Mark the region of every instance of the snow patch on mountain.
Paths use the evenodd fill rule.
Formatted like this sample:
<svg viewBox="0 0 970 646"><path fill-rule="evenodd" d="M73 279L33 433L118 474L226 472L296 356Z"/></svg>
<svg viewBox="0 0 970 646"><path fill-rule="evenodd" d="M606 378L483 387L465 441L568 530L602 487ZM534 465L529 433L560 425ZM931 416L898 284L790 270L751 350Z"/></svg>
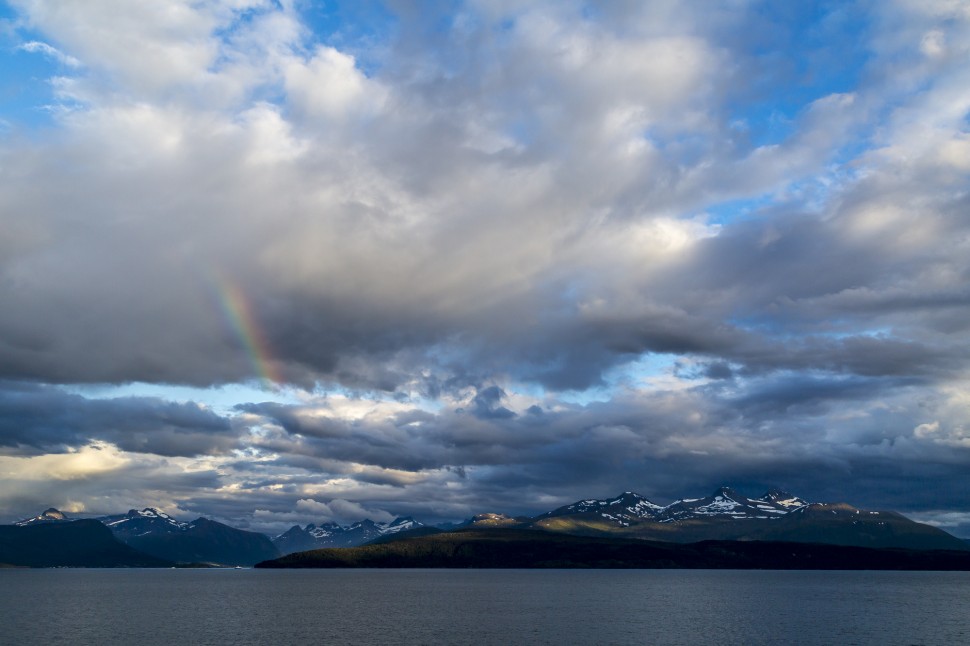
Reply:
<svg viewBox="0 0 970 646"><path fill-rule="evenodd" d="M763 519L780 518L807 505L805 501L790 494L776 490L770 490L759 498L751 499L741 495L727 487L721 487L706 498L678 500L665 507L657 516L657 521L666 523L701 518L720 517L738 519Z"/></svg>
<svg viewBox="0 0 970 646"><path fill-rule="evenodd" d="M597 516L622 526L628 526L634 522L654 518L663 507L634 492L627 491L614 498L601 500L591 499L583 500L554 510L538 516L537 519L588 514Z"/></svg>
<svg viewBox="0 0 970 646"><path fill-rule="evenodd" d="M111 529L114 534L123 540L151 534L171 534L185 531L191 527L191 523L178 521L159 509L151 507L147 507L140 510L132 509L125 514L117 514L95 518Z"/></svg>
<svg viewBox="0 0 970 646"><path fill-rule="evenodd" d="M15 522L14 524L18 526L26 526L30 525L71 520L67 515L55 508L51 507L46 510L40 515Z"/></svg>
<svg viewBox="0 0 970 646"><path fill-rule="evenodd" d="M334 547L352 547L364 544L385 535L398 533L422 527L425 525L409 517L395 519L389 523L377 522L367 519L345 526L330 522L319 525L309 524L304 527L296 525L285 532L273 538L272 541L283 554L314 549Z"/></svg>

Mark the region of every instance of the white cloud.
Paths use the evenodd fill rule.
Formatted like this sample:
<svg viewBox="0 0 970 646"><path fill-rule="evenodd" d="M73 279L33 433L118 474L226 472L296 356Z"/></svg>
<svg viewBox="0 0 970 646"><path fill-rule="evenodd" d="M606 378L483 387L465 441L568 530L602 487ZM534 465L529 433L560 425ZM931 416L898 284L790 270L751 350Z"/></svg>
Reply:
<svg viewBox="0 0 970 646"><path fill-rule="evenodd" d="M350 117L358 117L373 113L380 108L385 92L375 83L367 79L357 67L353 57L326 46L319 46L308 61L292 58L284 66L285 87L295 107L307 113L311 118L317 116L337 121Z"/></svg>
<svg viewBox="0 0 970 646"><path fill-rule="evenodd" d="M74 57L66 55L61 51L46 43L35 41L31 41L19 46L19 49L33 53L40 53L66 66L76 68L81 66L80 61Z"/></svg>
<svg viewBox="0 0 970 646"><path fill-rule="evenodd" d="M910 512L906 515L914 520L947 530L953 531L954 529L963 527L970 526L970 512L930 511L918 511L916 512Z"/></svg>
<svg viewBox="0 0 970 646"><path fill-rule="evenodd" d="M377 522L388 522L394 519L393 515L378 509L367 509L361 504L338 498L326 503L319 502L313 499L301 499L297 501L296 507L299 511L327 521L337 522L341 524L363 520L369 518Z"/></svg>
<svg viewBox="0 0 970 646"><path fill-rule="evenodd" d="M38 480L51 480L64 481L79 480L102 476L121 470L130 464L129 458L114 446L102 443L95 443L64 453L56 453L26 457L0 456L0 471L10 487L15 483L22 486L25 481Z"/></svg>

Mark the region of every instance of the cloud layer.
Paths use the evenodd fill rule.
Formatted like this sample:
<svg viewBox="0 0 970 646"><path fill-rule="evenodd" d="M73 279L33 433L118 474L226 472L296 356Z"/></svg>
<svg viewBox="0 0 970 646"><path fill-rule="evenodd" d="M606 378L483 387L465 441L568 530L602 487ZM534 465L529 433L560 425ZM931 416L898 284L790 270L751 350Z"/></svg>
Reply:
<svg viewBox="0 0 970 646"><path fill-rule="evenodd" d="M632 489L661 498L728 482L753 488L780 483L801 495L960 517L970 511L967 495L970 242L970 15L959 2L821 5L734 3L715 8L671 3L463 3L445 15L398 5L374 11L341 8L325 27L313 11L287 2L52 3L22 0L4 33L16 58L35 57L50 67L46 117L36 123L9 117L0 142L0 457L6 467L0 514L18 515L52 503L105 512L110 504L155 504L268 528L311 509L329 518L408 513L441 520L483 510L536 512L572 498ZM270 376L289 386L228 407L160 395L111 395L111 385L217 387ZM70 482L57 488L25 475L34 472ZM92 465L75 479L67 463Z"/></svg>

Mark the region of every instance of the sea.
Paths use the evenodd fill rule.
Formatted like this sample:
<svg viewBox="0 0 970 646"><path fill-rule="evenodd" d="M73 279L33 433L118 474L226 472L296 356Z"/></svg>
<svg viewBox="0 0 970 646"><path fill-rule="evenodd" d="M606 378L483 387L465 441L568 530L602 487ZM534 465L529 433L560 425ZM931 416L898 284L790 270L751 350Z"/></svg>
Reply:
<svg viewBox="0 0 970 646"><path fill-rule="evenodd" d="M0 569L0 644L250 645L323 644L594 644L718 645L797 644L970 644L970 572L648 570L513 570L371 569L315 570L198 569Z"/></svg>

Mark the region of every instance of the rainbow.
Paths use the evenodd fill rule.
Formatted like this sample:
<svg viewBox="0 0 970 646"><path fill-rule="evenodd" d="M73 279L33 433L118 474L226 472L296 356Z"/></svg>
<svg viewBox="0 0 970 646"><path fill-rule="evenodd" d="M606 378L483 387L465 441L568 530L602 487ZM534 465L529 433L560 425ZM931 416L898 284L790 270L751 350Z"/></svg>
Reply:
<svg viewBox="0 0 970 646"><path fill-rule="evenodd" d="M254 369L266 386L275 387L281 385L283 381L272 355L269 344L253 313L245 293L235 284L223 278L215 277L212 282L219 305L226 321L247 355Z"/></svg>

